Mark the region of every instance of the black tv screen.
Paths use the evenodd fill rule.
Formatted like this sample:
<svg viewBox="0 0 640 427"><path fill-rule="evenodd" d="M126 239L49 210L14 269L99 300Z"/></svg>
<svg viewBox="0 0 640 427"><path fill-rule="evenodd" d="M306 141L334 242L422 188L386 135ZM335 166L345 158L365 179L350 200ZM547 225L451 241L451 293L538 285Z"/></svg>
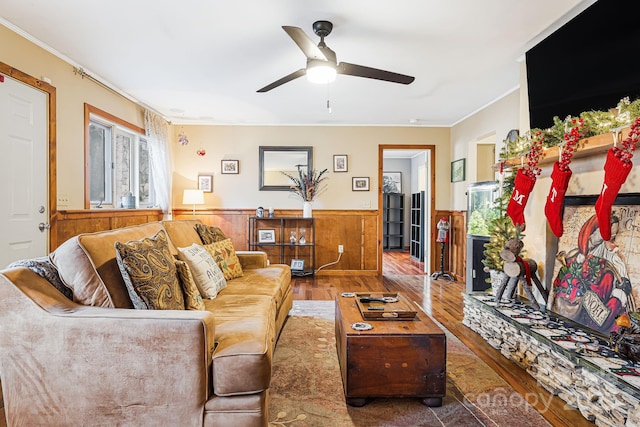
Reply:
<svg viewBox="0 0 640 427"><path fill-rule="evenodd" d="M578 116L582 111L597 110L607 110L616 106L621 98L628 97L632 100L640 98L640 0L599 0L531 49L526 54L527 79L531 128L548 128L552 126L554 116L564 119L567 115Z"/></svg>

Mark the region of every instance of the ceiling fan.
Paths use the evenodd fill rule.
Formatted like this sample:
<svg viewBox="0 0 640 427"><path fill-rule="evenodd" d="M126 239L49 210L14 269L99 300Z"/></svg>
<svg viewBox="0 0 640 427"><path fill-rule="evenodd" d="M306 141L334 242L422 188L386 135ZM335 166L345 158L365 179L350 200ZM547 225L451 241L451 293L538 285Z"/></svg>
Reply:
<svg viewBox="0 0 640 427"><path fill-rule="evenodd" d="M307 58L307 66L292 73L260 89L256 92L266 92L304 75L311 81L315 83L329 83L335 79L336 74L341 74L399 83L407 85L414 81L415 77L374 68L343 62L337 63L335 52L325 44L324 38L332 32L333 24L328 21L315 21L313 25L313 32L321 38L317 46L300 27L286 26L282 27L304 53Z"/></svg>

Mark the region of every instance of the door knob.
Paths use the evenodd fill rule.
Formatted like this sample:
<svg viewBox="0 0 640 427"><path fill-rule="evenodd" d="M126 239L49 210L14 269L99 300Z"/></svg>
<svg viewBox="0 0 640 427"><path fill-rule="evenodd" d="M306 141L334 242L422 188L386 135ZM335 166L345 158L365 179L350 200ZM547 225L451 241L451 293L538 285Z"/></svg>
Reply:
<svg viewBox="0 0 640 427"><path fill-rule="evenodd" d="M39 230L42 232L43 232L48 229L50 229L50 224L48 223L40 223L38 226Z"/></svg>

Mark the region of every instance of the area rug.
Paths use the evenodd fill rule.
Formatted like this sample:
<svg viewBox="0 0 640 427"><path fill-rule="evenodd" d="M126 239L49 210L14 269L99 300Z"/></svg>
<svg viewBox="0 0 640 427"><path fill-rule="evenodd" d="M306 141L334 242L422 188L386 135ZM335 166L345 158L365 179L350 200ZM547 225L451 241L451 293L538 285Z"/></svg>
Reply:
<svg viewBox="0 0 640 427"><path fill-rule="evenodd" d="M294 301L294 306L286 323L274 354L269 406L271 427L288 426L298 427L315 426L363 427L388 426L394 427L409 426L511 426L515 425L548 426L547 422L530 404L453 335L443 328L447 337L447 383L446 396L441 407L426 407L417 399L374 399L363 407L349 407L345 402L336 350L334 332L334 301Z"/></svg>

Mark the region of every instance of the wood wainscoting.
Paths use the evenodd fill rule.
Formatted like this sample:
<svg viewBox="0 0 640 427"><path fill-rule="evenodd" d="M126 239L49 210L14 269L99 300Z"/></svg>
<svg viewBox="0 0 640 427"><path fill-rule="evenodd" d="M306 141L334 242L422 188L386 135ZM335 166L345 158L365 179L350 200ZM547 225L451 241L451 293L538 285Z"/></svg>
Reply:
<svg viewBox="0 0 640 427"><path fill-rule="evenodd" d="M337 264L328 266L319 271L318 275L343 274L347 271L353 271L362 274L377 274L377 210L322 210L314 209L313 214L315 221L316 268L338 261L338 245L343 245L344 251ZM219 226L228 237L232 239L237 250L248 250L248 222L249 217L255 216L255 210L241 209L237 210L229 209L209 209L197 211L194 216L205 224ZM193 219L192 210L184 209L177 209L172 212L174 220ZM301 217L301 210L281 210L275 209L274 217Z"/></svg>
<svg viewBox="0 0 640 427"><path fill-rule="evenodd" d="M459 282L466 282L466 221L467 211L459 211L437 210L432 220L432 235L437 236L437 223L441 218L445 218L450 222L449 237L449 241L445 246L445 254L444 261L445 271L449 273ZM435 242L435 236L433 242L432 271L440 271L440 264L441 245Z"/></svg>
<svg viewBox="0 0 640 427"><path fill-rule="evenodd" d="M52 251L70 238L82 233L97 232L162 220L163 216L162 211L158 209L93 209L91 210L77 210L57 211L55 226L52 226L50 236L50 246Z"/></svg>
<svg viewBox="0 0 640 427"><path fill-rule="evenodd" d="M350 271L366 274L376 275L378 268L377 239L378 231L377 210L316 210L313 213L315 220L316 267L336 262L338 258L338 245L344 245L344 252L337 264L329 265L317 273L320 275L343 274ZM52 251L69 238L81 233L103 231L133 225L162 220L163 216L161 211L156 209L139 210L109 209L80 210L58 211L55 226L51 230L51 245ZM465 281L466 249L466 212L438 210L434 216L431 235L435 236L437 220L443 217L448 218L451 224L450 235L450 243L446 245L445 264L447 271L459 281ZM195 217L206 224L220 227L233 242L236 250L248 250L248 219L256 214L254 209L208 209L196 211ZM175 209L172 217L177 220L193 219L192 209ZM432 271L439 271L440 244L433 244L434 253L432 257ZM301 210L275 210L275 217L294 217L301 216Z"/></svg>

